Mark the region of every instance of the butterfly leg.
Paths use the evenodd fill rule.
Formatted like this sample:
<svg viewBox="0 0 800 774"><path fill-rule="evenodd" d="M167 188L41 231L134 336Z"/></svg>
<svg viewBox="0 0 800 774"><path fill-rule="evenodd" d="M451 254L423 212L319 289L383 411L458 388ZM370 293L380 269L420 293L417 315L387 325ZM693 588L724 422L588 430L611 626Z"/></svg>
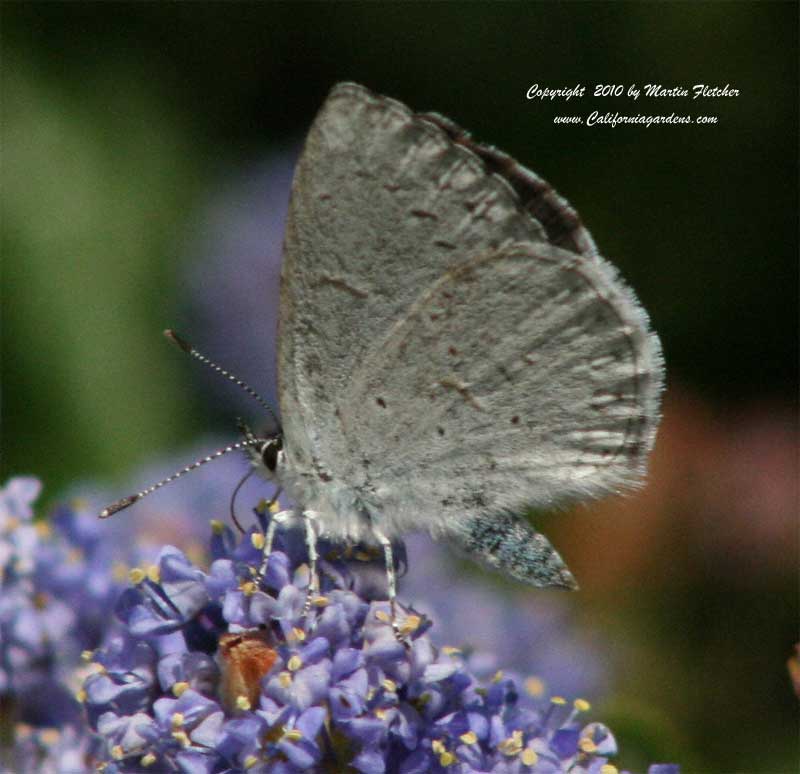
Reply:
<svg viewBox="0 0 800 774"><path fill-rule="evenodd" d="M373 533L380 543L383 549L385 562L387 582L388 599L390 606L391 621L393 630L397 639L402 641L402 637L397 620L396 609L396 577L393 552L391 542L383 533L373 527Z"/></svg>
<svg viewBox="0 0 800 774"><path fill-rule="evenodd" d="M282 524L290 520L294 515L293 510L285 510L272 515L270 519L264 541L262 553L262 562L258 572L258 577L259 581L265 577L268 567L269 559L271 555L275 532L278 524Z"/></svg>
<svg viewBox="0 0 800 774"><path fill-rule="evenodd" d="M319 596L320 588L317 566L318 555L317 550L317 535L314 524L318 514L313 511L303 511L302 515L305 528L306 543L309 559L309 570L310 574L309 583L304 606L304 613L308 613L314 600Z"/></svg>

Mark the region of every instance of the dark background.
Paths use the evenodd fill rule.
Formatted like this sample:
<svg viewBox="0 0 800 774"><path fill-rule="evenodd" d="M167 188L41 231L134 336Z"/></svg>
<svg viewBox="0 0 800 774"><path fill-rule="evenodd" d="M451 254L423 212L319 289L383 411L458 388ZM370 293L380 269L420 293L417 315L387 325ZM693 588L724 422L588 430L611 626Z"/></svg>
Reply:
<svg viewBox="0 0 800 774"><path fill-rule="evenodd" d="M687 771L793 772L797 763L796 706L785 667L796 633L798 131L797 4L791 3L522 3L2 4L2 98L3 118L2 286L3 474L36 473L52 499L78 478L123 483L132 467L211 430L232 434L232 412L204 387L206 378L159 340L160 329L176 323L201 344L215 341L186 286L208 200L273 153L296 148L331 84L350 78L419 109L441 112L536 170L575 205L601 248L636 290L664 344L668 378L665 415L648 488L632 499L579 508L546 524L583 584L571 604L629 655L597 715L615 728L635 767L648 757L681 761ZM741 96L706 100L593 98L594 84L732 85ZM595 111L623 113L717 115L716 126L555 126L552 117ZM269 394L273 366L248 357L233 342L228 353L216 342L213 355ZM544 102L524 99L532 83L550 87L587 85L584 100ZM270 341L275 333L255 319L241 335ZM264 252L276 251L280 237L270 232Z"/></svg>

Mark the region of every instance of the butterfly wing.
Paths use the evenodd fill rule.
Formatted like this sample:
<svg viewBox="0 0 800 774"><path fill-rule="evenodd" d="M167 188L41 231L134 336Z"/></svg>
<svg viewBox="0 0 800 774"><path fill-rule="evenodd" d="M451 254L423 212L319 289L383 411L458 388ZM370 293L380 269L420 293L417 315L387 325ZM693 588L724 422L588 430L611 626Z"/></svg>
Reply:
<svg viewBox="0 0 800 774"><path fill-rule="evenodd" d="M487 553L472 521L519 510L525 504L551 504L564 498L596 495L629 483L640 474L655 433L661 377L659 346L637 301L598 253L575 213L548 185L497 150L475 144L452 123L436 115L416 116L403 106L349 83L335 87L312 127L296 173L287 228L280 316L279 388L288 458L308 505L328 514L327 529L357 535L347 510L365 510L389 535L420 527L461 536L465 550Z"/></svg>
<svg viewBox="0 0 800 774"><path fill-rule="evenodd" d="M360 459L368 474L364 494L390 533L422 528L454 539L463 549L536 585L571 585L560 559L541 535L534 534L515 516L530 506L549 507L566 501L610 493L639 482L655 438L662 379L661 349L637 300L607 263L543 243L515 243L483 253L447 272L427 289L354 372L348 398L339 409L351 459Z"/></svg>

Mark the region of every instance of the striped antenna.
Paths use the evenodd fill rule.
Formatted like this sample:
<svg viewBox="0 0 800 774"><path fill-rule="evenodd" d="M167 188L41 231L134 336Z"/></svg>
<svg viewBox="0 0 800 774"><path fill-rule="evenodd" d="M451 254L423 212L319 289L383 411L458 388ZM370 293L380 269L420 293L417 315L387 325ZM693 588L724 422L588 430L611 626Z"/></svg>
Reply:
<svg viewBox="0 0 800 774"><path fill-rule="evenodd" d="M232 382L258 402L270 414L280 431L281 425L273 409L265 399L246 383L228 371L222 368L205 356L184 339L171 329L166 329L163 334L182 350L202 363Z"/></svg>
<svg viewBox="0 0 800 774"><path fill-rule="evenodd" d="M99 517L103 519L107 518L122 510L127 508L153 492L205 464L213 461L230 452L253 446L261 446L269 440L250 437L244 441L235 443L218 450L207 456L194 462L155 484L135 494L122 498L101 511Z"/></svg>

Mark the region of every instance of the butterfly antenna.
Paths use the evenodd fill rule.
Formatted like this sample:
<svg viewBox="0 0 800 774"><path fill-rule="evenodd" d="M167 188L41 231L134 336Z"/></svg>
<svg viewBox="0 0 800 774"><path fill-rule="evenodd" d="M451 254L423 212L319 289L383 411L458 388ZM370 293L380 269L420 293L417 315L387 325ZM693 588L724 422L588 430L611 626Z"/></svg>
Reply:
<svg viewBox="0 0 800 774"><path fill-rule="evenodd" d="M281 425L273 409L268 402L246 383L228 371L219 366L201 353L197 349L171 329L166 329L163 334L182 350L216 372L225 377L236 385L259 403L269 414L275 422L277 427L280 429Z"/></svg>
<svg viewBox="0 0 800 774"><path fill-rule="evenodd" d="M245 483L255 471L255 468L251 468L242 478L238 483L233 492L230 499L229 508L230 516L234 524L241 534L245 534L245 531L238 519L235 512L235 500L240 490Z"/></svg>
<svg viewBox="0 0 800 774"><path fill-rule="evenodd" d="M105 519L130 506L157 490L188 473L233 451L237 451L255 445L261 445L266 441L262 439L250 438L243 441L235 443L218 450L207 456L194 462L155 484L150 486L135 494L122 498L101 511L99 517Z"/></svg>

